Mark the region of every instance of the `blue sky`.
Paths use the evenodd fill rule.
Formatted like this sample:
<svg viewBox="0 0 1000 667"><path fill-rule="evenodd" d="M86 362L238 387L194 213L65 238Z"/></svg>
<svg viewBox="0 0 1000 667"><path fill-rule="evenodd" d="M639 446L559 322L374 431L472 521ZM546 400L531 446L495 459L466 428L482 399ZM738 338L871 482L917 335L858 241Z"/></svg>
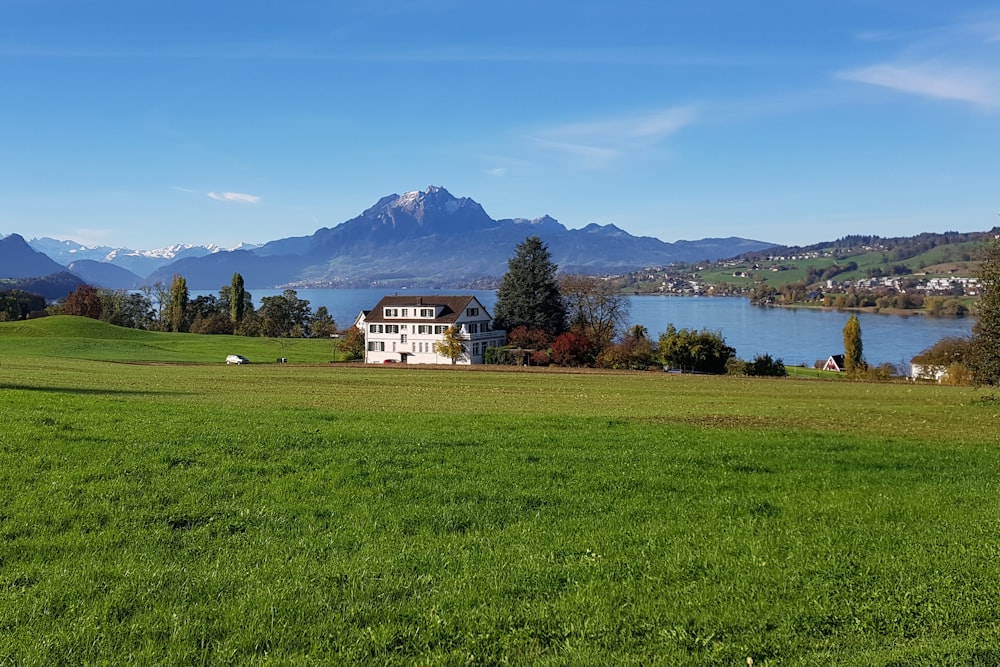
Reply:
<svg viewBox="0 0 1000 667"><path fill-rule="evenodd" d="M492 218L553 216L572 229L594 222L669 241L728 235L799 245L851 234L908 235L925 231L986 230L1000 221L1000 9L987 2L878 1L594 1L367 0L363 2L227 0L0 0L0 232L144 249L182 243L233 245L312 233L352 218L382 196L437 185L480 202Z"/></svg>

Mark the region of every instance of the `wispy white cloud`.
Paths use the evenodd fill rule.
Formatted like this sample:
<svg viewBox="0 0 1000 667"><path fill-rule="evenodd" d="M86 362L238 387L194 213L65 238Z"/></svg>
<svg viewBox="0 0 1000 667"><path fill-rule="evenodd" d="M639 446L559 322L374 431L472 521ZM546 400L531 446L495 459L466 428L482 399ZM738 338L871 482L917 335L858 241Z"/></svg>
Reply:
<svg viewBox="0 0 1000 667"><path fill-rule="evenodd" d="M536 140L536 144L541 147L559 152L581 160L580 165L585 167L594 168L603 166L621 157L623 152L615 149L577 143L554 141L540 138Z"/></svg>
<svg viewBox="0 0 1000 667"><path fill-rule="evenodd" d="M952 66L934 63L916 64L879 64L853 70L837 72L838 78L882 87L926 97L959 101L985 107L1000 107L1000 71L993 71Z"/></svg>
<svg viewBox="0 0 1000 667"><path fill-rule="evenodd" d="M220 193L212 192L208 192L207 196L215 200L220 201L256 204L261 202L261 197L249 194L230 192L224 192Z"/></svg>
<svg viewBox="0 0 1000 667"><path fill-rule="evenodd" d="M629 155L651 148L682 129L696 122L697 114L692 107L672 107L655 112L600 119L592 121L567 124L549 128L540 132L534 141L538 146L560 152L581 160L581 167L598 168Z"/></svg>
<svg viewBox="0 0 1000 667"><path fill-rule="evenodd" d="M1000 50L996 47L1000 40L1000 15L994 12L965 15L950 23L907 30L891 30L857 35L860 41L896 42L895 54L885 54L870 65L836 72L836 78L880 87L900 92L934 99L956 101L987 108L1000 108Z"/></svg>
<svg viewBox="0 0 1000 667"><path fill-rule="evenodd" d="M505 177L508 173L508 169L505 167L498 167L494 168L488 169L484 172L488 175L498 177Z"/></svg>

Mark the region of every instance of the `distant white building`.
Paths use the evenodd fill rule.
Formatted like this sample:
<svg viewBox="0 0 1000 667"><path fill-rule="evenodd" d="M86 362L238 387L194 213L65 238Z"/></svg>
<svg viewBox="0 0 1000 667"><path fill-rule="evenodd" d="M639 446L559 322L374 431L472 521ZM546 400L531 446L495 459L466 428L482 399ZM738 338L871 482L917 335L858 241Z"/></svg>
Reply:
<svg viewBox="0 0 1000 667"><path fill-rule="evenodd" d="M355 323L365 334L365 362L372 363L450 364L452 360L435 352L435 344L443 340L445 332L453 325L458 327L465 351L455 364L483 364L487 348L504 346L507 332L493 328L493 318L475 296L384 296L374 308L359 315Z"/></svg>
<svg viewBox="0 0 1000 667"><path fill-rule="evenodd" d="M947 367L942 365L911 363L910 368L910 379L915 380L928 380L935 381L940 383L947 377L948 371Z"/></svg>

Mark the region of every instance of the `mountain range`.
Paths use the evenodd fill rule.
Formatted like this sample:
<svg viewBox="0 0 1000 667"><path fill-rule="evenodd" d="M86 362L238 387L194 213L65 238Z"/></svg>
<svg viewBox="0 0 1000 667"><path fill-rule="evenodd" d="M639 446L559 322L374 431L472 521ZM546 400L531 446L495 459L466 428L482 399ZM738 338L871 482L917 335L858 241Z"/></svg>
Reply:
<svg viewBox="0 0 1000 667"><path fill-rule="evenodd" d="M581 229L569 229L550 217L493 220L478 202L466 197L456 198L443 188L431 186L424 190L386 196L356 217L331 228L322 228L308 236L283 238L258 246L243 246L229 251L215 246L180 245L160 251L138 251L108 247L87 247L71 242L42 238L27 242L33 252L49 260L49 265L37 258L39 271L52 272L53 264L97 286L124 289L170 281L175 273L184 276L190 289L213 290L230 283L233 273L240 272L248 288L303 287L356 287L382 284L430 288L456 287L503 276L516 245L529 236L539 236L547 245L554 261L564 273L608 274L674 263L721 259L771 247L776 244L734 237L667 243L655 238L634 236L615 226L591 224ZM7 266L15 266L12 248L18 245L14 235L0 240L0 279L8 276ZM29 257L22 249L15 263L21 269Z"/></svg>

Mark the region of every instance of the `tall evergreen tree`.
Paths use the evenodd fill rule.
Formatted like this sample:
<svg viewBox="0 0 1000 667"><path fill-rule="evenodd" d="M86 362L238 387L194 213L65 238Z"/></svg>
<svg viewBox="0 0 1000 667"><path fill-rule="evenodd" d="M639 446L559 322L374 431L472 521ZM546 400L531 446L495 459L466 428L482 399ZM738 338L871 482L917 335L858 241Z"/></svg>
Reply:
<svg viewBox="0 0 1000 667"><path fill-rule="evenodd" d="M541 329L552 335L558 335L566 329L566 309L556 280L557 266L552 261L547 247L538 236L531 236L517 246L514 256L508 262L508 269L497 291L494 319L498 327L509 330L521 325L534 329Z"/></svg>
<svg viewBox="0 0 1000 667"><path fill-rule="evenodd" d="M187 330L188 318L189 292L186 283L186 279L182 276L175 274L172 281L169 291L169 298L167 310L167 320L168 330L176 332L182 332Z"/></svg>
<svg viewBox="0 0 1000 667"><path fill-rule="evenodd" d="M861 335L861 327L857 316L852 314L848 319L843 330L845 371L850 374L856 373L863 370L865 366L863 355L863 345Z"/></svg>
<svg viewBox="0 0 1000 667"><path fill-rule="evenodd" d="M244 279L240 273L236 272L233 276L231 284L230 299L230 313L231 319L234 323L238 323L243 319L245 312L245 307L244 303L245 293Z"/></svg>
<svg viewBox="0 0 1000 667"><path fill-rule="evenodd" d="M987 248L982 259L978 276L982 290L978 307L978 318L973 327L972 342L972 350L970 365L976 382L989 385L1000 385L1000 238L995 238Z"/></svg>

